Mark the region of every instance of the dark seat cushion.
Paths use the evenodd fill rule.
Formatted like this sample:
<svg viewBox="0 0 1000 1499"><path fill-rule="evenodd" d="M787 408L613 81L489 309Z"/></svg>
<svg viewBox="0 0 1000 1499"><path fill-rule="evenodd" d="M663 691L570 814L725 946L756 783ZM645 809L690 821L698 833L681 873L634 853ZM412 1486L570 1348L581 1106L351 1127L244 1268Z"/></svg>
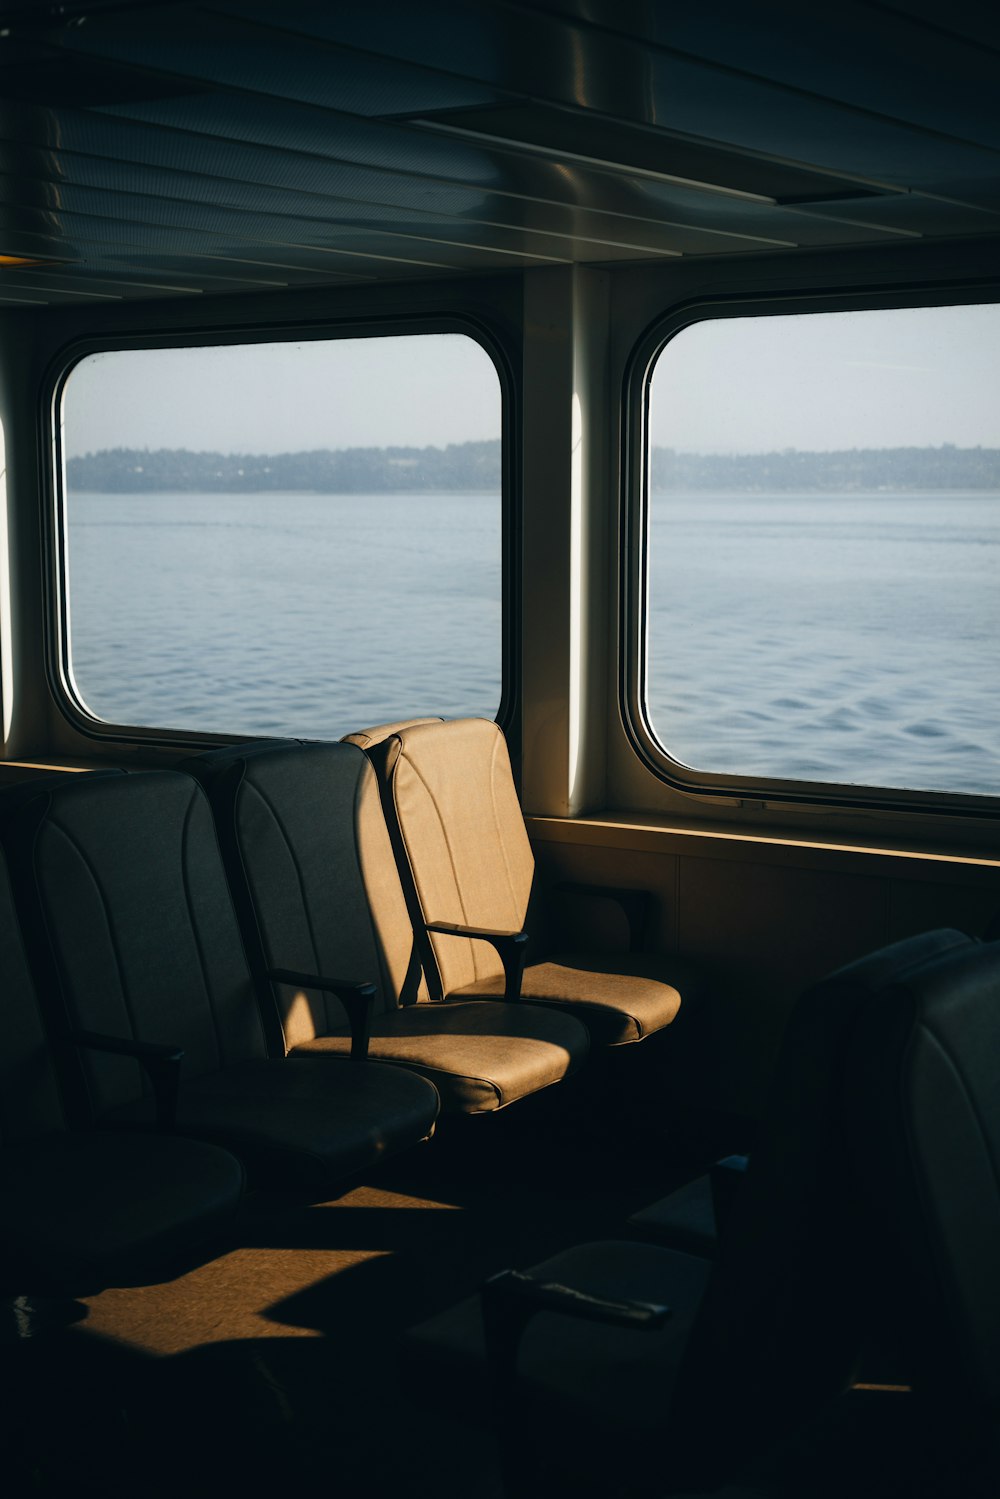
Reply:
<svg viewBox="0 0 1000 1499"><path fill-rule="evenodd" d="M177 1130L224 1144L244 1160L253 1179L270 1185L324 1192L335 1182L432 1133L439 1108L437 1092L427 1080L398 1067L334 1059L302 1058L296 1063L274 1059L250 1059L181 1085L177 1118ZM107 1115L108 1123L126 1124L153 1119L152 1101L142 1099Z"/></svg>
<svg viewBox="0 0 1000 1499"><path fill-rule="evenodd" d="M204 1243L228 1223L240 1199L245 1174L233 1155L209 1143L163 1135L104 1131L59 1134L20 1143L0 1152L0 1281L9 1290L85 1294L113 1284L128 1284L162 1274L171 1257Z"/></svg>
<svg viewBox="0 0 1000 1499"><path fill-rule="evenodd" d="M524 1408L551 1425L554 1442L559 1434L575 1443L574 1433L585 1427L590 1441L599 1431L611 1437L663 1441L672 1388L711 1267L709 1261L657 1246L609 1240L572 1247L532 1267L532 1274L541 1279L561 1282L587 1294L617 1300L628 1298L671 1306L671 1317L659 1331L649 1332L597 1324L548 1311L532 1317L521 1343L518 1365ZM480 1297L476 1295L411 1330L406 1337L406 1359L425 1381L454 1393L467 1417L489 1424L499 1415L488 1382Z"/></svg>

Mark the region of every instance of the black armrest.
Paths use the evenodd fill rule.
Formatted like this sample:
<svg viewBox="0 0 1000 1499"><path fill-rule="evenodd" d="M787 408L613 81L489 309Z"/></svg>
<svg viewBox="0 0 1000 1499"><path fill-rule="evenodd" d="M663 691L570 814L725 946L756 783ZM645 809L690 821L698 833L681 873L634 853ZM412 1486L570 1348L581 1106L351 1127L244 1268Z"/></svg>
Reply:
<svg viewBox="0 0 1000 1499"><path fill-rule="evenodd" d="M620 906L627 920L629 932L629 951L639 951L643 947L652 901L651 891L646 890L587 884L563 880L552 887L556 893L587 896L613 900Z"/></svg>
<svg viewBox="0 0 1000 1499"><path fill-rule="evenodd" d="M335 979L283 968L268 969L268 977L274 981L290 984L302 989L313 988L333 993L342 1003L347 1013L352 1037L351 1060L364 1060L368 1053L372 1005L376 994L375 985L370 982Z"/></svg>
<svg viewBox="0 0 1000 1499"><path fill-rule="evenodd" d="M491 1277L482 1288L482 1310L487 1354L494 1377L500 1381L500 1393L509 1394L509 1383L514 1377L518 1351L523 1332L533 1316L540 1311L552 1311L620 1327L651 1331L658 1331L671 1315L671 1309L665 1305L595 1296L558 1282L542 1280L531 1274L508 1269Z"/></svg>
<svg viewBox="0 0 1000 1499"><path fill-rule="evenodd" d="M173 1129L176 1119L181 1062L185 1050L176 1046L108 1035L87 1030L76 1030L70 1033L70 1041L76 1046L131 1057L139 1062L148 1076L154 1094L158 1127L165 1130Z"/></svg>
<svg viewBox="0 0 1000 1499"><path fill-rule="evenodd" d="M748 1167L748 1157L740 1155L735 1155L718 1160L711 1168L709 1175L717 1233L721 1235L730 1214L737 1191Z"/></svg>
<svg viewBox="0 0 1000 1499"><path fill-rule="evenodd" d="M658 1330L672 1314L666 1305L627 1299L600 1297L559 1282L541 1280L531 1273L507 1269L493 1276L484 1284L483 1293L487 1299L502 1301L507 1309L512 1304L528 1306L532 1312L545 1310L558 1312L616 1326Z"/></svg>
<svg viewBox="0 0 1000 1499"><path fill-rule="evenodd" d="M451 922L427 922L426 931L447 935L454 935L472 939L485 940L493 945L502 961L505 977L504 1001L515 1001L520 999L523 974L525 964L528 933L522 930L481 928Z"/></svg>

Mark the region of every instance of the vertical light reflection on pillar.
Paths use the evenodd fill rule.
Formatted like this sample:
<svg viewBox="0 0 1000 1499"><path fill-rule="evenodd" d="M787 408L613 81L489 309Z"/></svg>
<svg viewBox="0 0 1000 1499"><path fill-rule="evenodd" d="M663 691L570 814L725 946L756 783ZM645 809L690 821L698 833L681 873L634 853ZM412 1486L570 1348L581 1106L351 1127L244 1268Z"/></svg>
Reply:
<svg viewBox="0 0 1000 1499"><path fill-rule="evenodd" d="M570 809L575 807L579 767L582 702L582 646L583 484L583 425L582 404L578 392L574 390L572 397L571 440L570 531L570 589L568 740L568 801Z"/></svg>
<svg viewBox="0 0 1000 1499"><path fill-rule="evenodd" d="M13 718L14 688L11 625L10 569L9 563L10 555L8 522L7 479L4 432L0 424L0 705L2 709L3 743L9 742Z"/></svg>

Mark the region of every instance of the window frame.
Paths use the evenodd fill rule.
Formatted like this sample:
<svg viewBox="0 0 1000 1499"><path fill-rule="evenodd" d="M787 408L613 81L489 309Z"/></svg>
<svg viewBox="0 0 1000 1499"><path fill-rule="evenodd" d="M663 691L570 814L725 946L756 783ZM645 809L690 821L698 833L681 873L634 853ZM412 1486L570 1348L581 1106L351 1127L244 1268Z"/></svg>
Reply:
<svg viewBox="0 0 1000 1499"><path fill-rule="evenodd" d="M243 731L213 731L111 722L94 717L76 688L72 671L67 534L66 456L63 447L62 402L71 374L86 357L98 353L430 335L458 333L475 341L490 359L497 376L501 408L501 695L495 719L508 736L517 733L520 721L520 497L518 452L519 412L512 358L501 331L473 312L460 310L315 319L303 324L290 320L206 327L190 326L155 332L112 331L79 337L66 344L51 363L44 382L41 411L44 464L43 487L44 511L43 535L44 661L49 690L61 714L76 732L93 743L186 749L263 737Z"/></svg>
<svg viewBox="0 0 1000 1499"><path fill-rule="evenodd" d="M657 362L676 335L698 323L726 319L923 308L1000 303L1000 283L990 281L861 288L840 291L777 291L761 295L727 294L685 300L669 307L647 324L627 356L622 387L621 424L623 447L621 459L618 699L626 740L645 768L673 791L700 803L723 803L748 810L811 808L923 814L980 819L1000 817L1000 787L995 795L903 789L696 770L675 759L658 739L649 720L645 698L648 651L648 556L651 454L649 447L648 417L651 379Z"/></svg>

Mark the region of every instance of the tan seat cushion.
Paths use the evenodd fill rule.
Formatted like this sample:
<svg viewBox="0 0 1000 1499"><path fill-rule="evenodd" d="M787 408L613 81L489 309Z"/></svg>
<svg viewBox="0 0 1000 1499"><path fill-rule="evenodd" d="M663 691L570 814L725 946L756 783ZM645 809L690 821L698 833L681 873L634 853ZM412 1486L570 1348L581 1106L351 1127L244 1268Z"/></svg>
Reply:
<svg viewBox="0 0 1000 1499"><path fill-rule="evenodd" d="M402 1063L434 1083L441 1096L443 1110L466 1113L494 1111L522 1097L563 1079L585 1060L589 1049L588 1031L570 1015L557 1015L542 1008L479 1001L462 1003L420 1004L373 1019L369 1056L373 1060ZM290 1057L344 1056L350 1051L350 1035L342 1033L317 1037L294 1048Z"/></svg>
<svg viewBox="0 0 1000 1499"><path fill-rule="evenodd" d="M694 971L684 962L654 954L615 953L604 957L597 955L563 954L525 969L521 997L537 1004L551 1004L566 1009L585 1022L596 1045L622 1045L634 1042L673 1022L681 1006L681 991L687 1004L691 1001L695 985ZM452 998L495 998L503 994L503 976L479 980L455 992Z"/></svg>

